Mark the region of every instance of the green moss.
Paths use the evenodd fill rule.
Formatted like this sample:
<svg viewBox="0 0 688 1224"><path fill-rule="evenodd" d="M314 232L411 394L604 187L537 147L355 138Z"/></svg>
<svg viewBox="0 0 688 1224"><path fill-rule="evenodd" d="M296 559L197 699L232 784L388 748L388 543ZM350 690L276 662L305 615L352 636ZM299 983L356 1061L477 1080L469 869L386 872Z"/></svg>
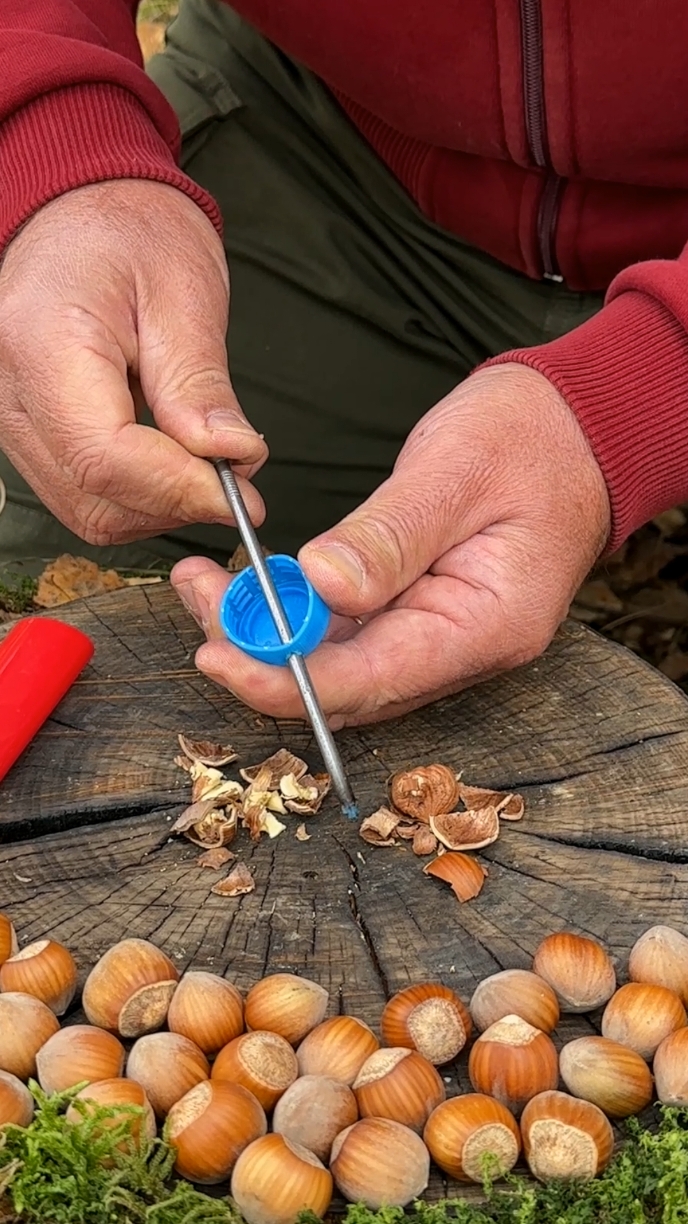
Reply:
<svg viewBox="0 0 688 1224"><path fill-rule="evenodd" d="M35 1084L30 1085L38 1107L29 1128L7 1127L0 1135L0 1219L7 1220L8 1206L17 1224L242 1224L229 1199L213 1199L173 1177L174 1152L164 1138L138 1143L132 1136L132 1121L143 1114L137 1107L92 1110L77 1124L67 1124L64 1114L77 1089L48 1099ZM625 1145L602 1176L590 1182L538 1185L516 1175L495 1186L486 1178L484 1203L475 1206L463 1200L446 1200L437 1204L416 1203L410 1211L388 1207L374 1213L359 1204L348 1207L343 1224L688 1224L688 1110L662 1109L658 1130L652 1131L632 1120L627 1126ZM301 1224L319 1224L311 1213L302 1213ZM101 1123L116 1116L118 1121L107 1130Z"/></svg>
<svg viewBox="0 0 688 1224"><path fill-rule="evenodd" d="M662 1109L659 1130L652 1132L633 1120L626 1127L626 1143L602 1176L590 1182L541 1185L513 1176L499 1187L485 1183L486 1202L476 1206L461 1200L448 1200L432 1205L418 1202L410 1212L389 1208L373 1212L360 1205L350 1206L343 1224L458 1224L688 1224L688 1110Z"/></svg>
<svg viewBox="0 0 688 1224"><path fill-rule="evenodd" d="M25 575L10 585L0 581L0 610L16 615L23 614L33 609L35 596L37 588L37 579Z"/></svg>
<svg viewBox="0 0 688 1224"><path fill-rule="evenodd" d="M0 1135L0 1188L21 1224L238 1224L238 1215L228 1200L212 1199L184 1182L173 1179L174 1150L162 1139L136 1141L132 1134L132 1123L144 1113L138 1107L95 1108L86 1115L80 1101L76 1104L84 1115L81 1123L67 1123L64 1114L78 1088L49 1098L32 1082L30 1088L38 1105L34 1119L28 1128L9 1126ZM116 1118L116 1124L103 1128L103 1120Z"/></svg>

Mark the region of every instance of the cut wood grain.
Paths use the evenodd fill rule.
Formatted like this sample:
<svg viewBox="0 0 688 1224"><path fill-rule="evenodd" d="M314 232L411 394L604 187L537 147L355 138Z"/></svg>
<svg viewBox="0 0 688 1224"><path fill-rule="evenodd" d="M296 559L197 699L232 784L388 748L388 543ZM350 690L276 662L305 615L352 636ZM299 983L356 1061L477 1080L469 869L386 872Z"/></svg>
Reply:
<svg viewBox="0 0 688 1224"><path fill-rule="evenodd" d="M255 763L283 744L306 758L313 770L322 767L311 733L303 723L276 723L251 711L197 673L192 665L199 631L167 585L118 591L60 609L61 618L89 633L96 645L96 657L0 788L0 908L11 913L23 942L48 933L74 951L82 978L104 949L127 934L151 938L180 966L221 972L245 989L264 973L290 969L312 977L330 990L330 1013L349 1012L377 1027L382 1005L393 991L424 978L444 981L467 999L479 980L503 967L527 967L539 940L552 931L570 927L600 939L609 947L623 977L629 946L646 927L661 921L688 933L688 702L678 690L635 657L579 625L565 625L544 658L522 670L386 725L345 731L337 738L363 813L380 805L389 773L404 766L440 760L462 771L469 782L522 792L527 799L524 821L503 826L500 838L480 854L490 873L480 898L461 907L442 883L427 878L409 848L376 849L363 843L330 796L308 826L310 841L294 837L299 818L288 818L288 832L255 845L240 837L232 846L255 875L255 892L229 900L209 893L216 874L197 867L198 848L168 832L189 796L189 778L173 764L178 731L234 744L244 765ZM567 1018L558 1031L559 1042L599 1028L599 1016ZM467 1087L464 1061L447 1071L450 1091ZM460 1191L437 1177L429 1197Z"/></svg>

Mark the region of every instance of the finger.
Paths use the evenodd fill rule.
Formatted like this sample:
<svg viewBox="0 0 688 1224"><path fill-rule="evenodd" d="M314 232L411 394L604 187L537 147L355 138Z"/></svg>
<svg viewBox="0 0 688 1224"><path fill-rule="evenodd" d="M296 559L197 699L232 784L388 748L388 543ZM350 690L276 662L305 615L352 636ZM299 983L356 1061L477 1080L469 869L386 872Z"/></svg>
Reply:
<svg viewBox="0 0 688 1224"><path fill-rule="evenodd" d="M220 246L221 270L208 258L195 270L192 263L185 276L164 277L154 296L149 285L140 303L138 318L139 354L139 376L149 406L159 428L194 455L230 459L245 466L253 473L265 461L268 452L265 442L244 415L230 381L226 354L227 308L228 298L224 255Z"/></svg>
<svg viewBox="0 0 688 1224"><path fill-rule="evenodd" d="M27 480L46 507L70 530L93 545L105 546L145 539L158 533L158 521L145 513L128 510L103 498L85 494L75 497L73 485L35 432L25 430L23 434L15 432L13 439L4 442L5 453L19 473Z"/></svg>
<svg viewBox="0 0 688 1224"><path fill-rule="evenodd" d="M24 393L24 406L37 432L63 472L83 494L101 498L148 517L154 531L168 530L189 522L233 522L217 473L210 463L189 454L181 445L162 432L136 423L135 407L127 381L125 360L120 350L95 328L87 344L82 334L72 335L69 343L57 344L54 330L42 336L46 351L51 353L51 362L42 364L42 377ZM262 500L253 486L239 477L241 489L253 522L259 524L265 516ZM31 369L38 365L35 353ZM54 405L61 407L57 418Z"/></svg>
<svg viewBox="0 0 688 1224"><path fill-rule="evenodd" d="M418 579L447 550L487 527L494 517L494 504L483 496L488 480L489 460L484 461L483 470L474 471L468 448L462 464L452 453L452 437L444 441L447 471L441 470L436 438L418 449L413 462L400 463L394 473L364 503L332 529L304 546L298 554L306 574L331 608L344 615L360 615L383 608Z"/></svg>
<svg viewBox="0 0 688 1224"><path fill-rule="evenodd" d="M426 702L431 694L456 690L476 677L494 673L509 665L510 642L499 601L491 591L444 576L423 578L405 597L407 604L382 613L345 642L326 641L310 656L307 664L325 713L353 723L392 715ZM303 717L302 702L289 671L255 661L224 640L214 624L212 607L222 580L218 575L197 573L191 580L199 616L210 639L196 654L199 668L255 708L277 717ZM182 599L188 599L189 591L183 589L197 563L181 562L171 576Z"/></svg>
<svg viewBox="0 0 688 1224"><path fill-rule="evenodd" d="M210 639L227 640L219 621L219 607L223 596L234 576L228 575L228 571L206 557L188 557L178 562L171 571L170 580L180 598ZM351 619L333 616L328 627L327 640L344 640L354 635L358 627Z"/></svg>
<svg viewBox="0 0 688 1224"><path fill-rule="evenodd" d="M448 685L446 668L450 653L454 657L462 650L459 630L452 630L453 639L438 653L437 641L447 634L442 616L408 609L382 613L346 642L325 642L308 658L308 668L322 707L328 717L338 717L347 725L393 715L427 702L431 693L438 691L456 691L463 681L460 673ZM291 674L287 669L272 667L252 659L226 641L211 639L197 650L196 663L200 670L260 712L282 718L304 717L303 704ZM478 644L466 636L461 671L466 678L482 672Z"/></svg>

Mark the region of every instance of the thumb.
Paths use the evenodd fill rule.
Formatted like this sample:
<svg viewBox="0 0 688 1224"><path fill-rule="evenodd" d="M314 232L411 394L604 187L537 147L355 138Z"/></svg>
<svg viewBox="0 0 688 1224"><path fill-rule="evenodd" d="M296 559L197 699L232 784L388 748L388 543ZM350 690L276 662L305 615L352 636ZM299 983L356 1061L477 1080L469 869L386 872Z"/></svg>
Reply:
<svg viewBox="0 0 688 1224"><path fill-rule="evenodd" d="M226 458L255 470L265 461L268 452L264 440L245 417L230 381L226 352L227 288L222 277L216 277L214 286L206 268L206 275L200 279L204 292L202 301L195 300L186 280L181 283L172 275L153 304L141 312L138 322L140 383L147 403L159 428L193 454L205 458Z"/></svg>
<svg viewBox="0 0 688 1224"><path fill-rule="evenodd" d="M452 474L453 488L447 486L435 460L432 464L416 451L413 463L403 464L359 507L334 528L304 546L298 556L309 578L333 611L347 616L377 611L408 588L446 552L484 526L484 517L478 518L479 508L466 490L460 489L456 472Z"/></svg>

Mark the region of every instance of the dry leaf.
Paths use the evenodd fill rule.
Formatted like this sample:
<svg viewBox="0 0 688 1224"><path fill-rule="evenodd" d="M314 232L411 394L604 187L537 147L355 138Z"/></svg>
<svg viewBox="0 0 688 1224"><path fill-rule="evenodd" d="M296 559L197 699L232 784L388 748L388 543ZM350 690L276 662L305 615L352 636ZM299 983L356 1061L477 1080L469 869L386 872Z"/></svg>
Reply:
<svg viewBox="0 0 688 1224"><path fill-rule="evenodd" d="M321 773L313 776L306 774L299 780L292 774L286 775L280 782L281 793L285 796L285 804L287 809L294 814L313 815L319 811L323 801L330 789L331 783L330 775L326 773Z"/></svg>
<svg viewBox="0 0 688 1224"><path fill-rule="evenodd" d="M227 565L227 570L231 573L237 573L250 566L251 562L244 544L239 544L232 555L229 559ZM265 557L273 555L270 550L261 545L261 551Z"/></svg>
<svg viewBox="0 0 688 1224"><path fill-rule="evenodd" d="M191 759L181 754L174 757L173 763L186 772L190 773L192 766Z"/></svg>
<svg viewBox="0 0 688 1224"><path fill-rule="evenodd" d="M426 856L435 853L437 849L437 839L431 829L427 826L421 824L417 828L413 836L412 849L414 854L418 856Z"/></svg>
<svg viewBox="0 0 688 1224"><path fill-rule="evenodd" d="M364 841L375 846L391 846L397 844L392 836L399 822L400 816L388 808L383 807L364 819L359 829L359 834Z"/></svg>
<svg viewBox="0 0 688 1224"><path fill-rule="evenodd" d="M124 577L123 580L124 585L134 587L152 585L161 583L164 579L160 576L131 576L129 577Z"/></svg>
<svg viewBox="0 0 688 1224"><path fill-rule="evenodd" d="M95 562L82 557L75 557L69 554L63 554L47 565L38 580L37 590L34 601L37 606L45 608L52 608L79 599L123 588L125 584L121 577L113 570L100 569Z"/></svg>
<svg viewBox="0 0 688 1224"><path fill-rule="evenodd" d="M203 853L196 861L197 866L203 868L208 868L212 870L218 870L222 867L236 858L236 855L229 851L224 846L214 846Z"/></svg>
<svg viewBox="0 0 688 1224"><path fill-rule="evenodd" d="M310 840L311 836L312 835L307 832L305 823L301 823L298 827L295 834L296 839L303 842L304 841Z"/></svg>
<svg viewBox="0 0 688 1224"><path fill-rule="evenodd" d="M205 740L198 740L192 739L180 733L177 738L183 752L193 761L206 766L219 767L230 763L238 758L238 754L231 745L225 745Z"/></svg>
<svg viewBox="0 0 688 1224"><path fill-rule="evenodd" d="M231 897L251 893L255 888L255 881L245 864L239 862L225 879L217 882L211 889L211 893L225 897Z"/></svg>
<svg viewBox="0 0 688 1224"><path fill-rule="evenodd" d="M163 51L165 43L165 25L159 21L148 21L138 20L137 25L137 36L145 64L154 56Z"/></svg>
<svg viewBox="0 0 688 1224"><path fill-rule="evenodd" d="M263 770L268 770L265 776L264 789L274 791L279 789L281 779L288 774L293 774L297 780L303 777L308 771L308 767L306 763L287 750L282 748L261 763L239 770L242 777L248 783L255 782Z"/></svg>
<svg viewBox="0 0 688 1224"><path fill-rule="evenodd" d="M430 816L453 811L458 798L458 784L455 773L449 767L439 764L434 764L429 766L398 772L390 779L389 786L390 797L393 805L398 811L426 824Z"/></svg>
<svg viewBox="0 0 688 1224"><path fill-rule="evenodd" d="M477 897L481 891L488 873L486 868L473 857L462 853L446 852L423 867L423 873L447 882L451 887L460 902L464 902Z"/></svg>
<svg viewBox="0 0 688 1224"><path fill-rule="evenodd" d="M451 850L463 850L478 849L488 845L497 840L500 832L499 818L495 807L491 806L472 810L442 815L430 818L429 827L441 843Z"/></svg>

